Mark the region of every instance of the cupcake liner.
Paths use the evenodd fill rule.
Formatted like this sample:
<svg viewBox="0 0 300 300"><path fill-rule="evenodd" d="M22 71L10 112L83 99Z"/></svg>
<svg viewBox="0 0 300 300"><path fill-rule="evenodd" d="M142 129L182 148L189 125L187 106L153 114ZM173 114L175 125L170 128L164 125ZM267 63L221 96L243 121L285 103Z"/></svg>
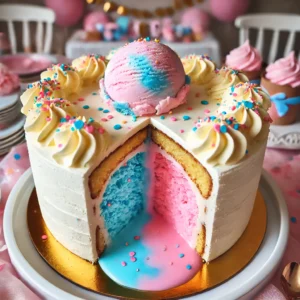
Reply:
<svg viewBox="0 0 300 300"><path fill-rule="evenodd" d="M288 105L289 109L287 113L283 116L280 117L278 113L274 103L272 103L271 107L268 112L272 119L274 125L286 125L294 123L297 117L297 115L300 110L300 105ZM268 79L264 76L262 76L261 81L261 86L267 90L270 95L271 96L275 94L281 93L285 94L287 98L290 98L295 97L300 95L300 89L298 88L294 88L288 85L279 85L275 84Z"/></svg>

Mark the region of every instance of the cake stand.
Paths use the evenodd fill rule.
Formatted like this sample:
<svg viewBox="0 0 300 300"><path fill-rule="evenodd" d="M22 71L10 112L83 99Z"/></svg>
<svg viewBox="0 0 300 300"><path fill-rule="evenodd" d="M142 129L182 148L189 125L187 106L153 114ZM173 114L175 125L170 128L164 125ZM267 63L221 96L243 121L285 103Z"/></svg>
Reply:
<svg viewBox="0 0 300 300"><path fill-rule="evenodd" d="M23 175L17 183L9 196L4 215L4 233L9 253L13 264L20 275L28 284L34 290L46 299L62 299L67 300L82 299L109 299L109 298L86 290L63 278L51 268L48 265L39 255L33 245L30 239L26 221L27 215L27 207L28 201L34 186L31 170L29 168ZM260 183L260 190L264 197L267 208L268 220L266 234L261 246L253 260L242 271L232 278L224 283L212 289L188 298L201 300L210 299L219 300L244 299L253 299L253 297L268 281L277 269L286 247L288 236L288 213L284 198L283 198L279 189L274 183L267 173L264 171Z"/></svg>
<svg viewBox="0 0 300 300"><path fill-rule="evenodd" d="M285 149L289 149L293 150L300 149L300 119L299 119L293 124L283 126L277 125L271 125L270 127L270 131L268 139L268 143L267 146L271 148Z"/></svg>

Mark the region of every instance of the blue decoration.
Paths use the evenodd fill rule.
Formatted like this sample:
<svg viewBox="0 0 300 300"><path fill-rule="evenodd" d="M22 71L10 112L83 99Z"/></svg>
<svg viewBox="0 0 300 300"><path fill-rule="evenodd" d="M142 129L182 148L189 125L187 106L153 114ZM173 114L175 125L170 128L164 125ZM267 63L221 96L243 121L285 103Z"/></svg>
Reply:
<svg viewBox="0 0 300 300"><path fill-rule="evenodd" d="M253 102L245 100L242 101L245 107L249 109L252 109L254 106Z"/></svg>
<svg viewBox="0 0 300 300"><path fill-rule="evenodd" d="M220 132L222 133L226 133L227 131L227 126L225 125L221 125L220 128Z"/></svg>
<svg viewBox="0 0 300 300"><path fill-rule="evenodd" d="M113 105L116 110L124 115L128 116L129 115L133 116L135 115L133 111L131 109L128 103L123 103L114 101L113 104Z"/></svg>
<svg viewBox="0 0 300 300"><path fill-rule="evenodd" d="M170 84L168 79L168 75L165 71L157 69L153 66L149 60L145 55L140 55L137 54L129 56L129 66L137 71L139 74L140 81L143 86L155 94L159 94L169 87Z"/></svg>
<svg viewBox="0 0 300 300"><path fill-rule="evenodd" d="M119 124L116 124L116 126L115 124L113 128L116 130L119 130L123 127Z"/></svg>
<svg viewBox="0 0 300 300"><path fill-rule="evenodd" d="M190 120L191 118L189 116L185 115L182 117L184 121Z"/></svg>
<svg viewBox="0 0 300 300"><path fill-rule="evenodd" d="M14 155L14 159L16 160L20 160L21 159L21 155L17 153L15 154Z"/></svg>
<svg viewBox="0 0 300 300"><path fill-rule="evenodd" d="M300 104L300 96L290 98L286 98L286 94L284 93L277 93L279 94L275 94L270 97L271 101L275 104L276 109L279 116L279 117L283 117L288 111L289 109L289 105L295 105Z"/></svg>
<svg viewBox="0 0 300 300"><path fill-rule="evenodd" d="M84 126L84 122L81 120L76 120L74 123L75 128L78 130L82 129Z"/></svg>
<svg viewBox="0 0 300 300"><path fill-rule="evenodd" d="M125 16L120 16L122 17L117 18L116 23L118 24L120 31L121 34L124 35L128 34L130 23L130 18Z"/></svg>
<svg viewBox="0 0 300 300"><path fill-rule="evenodd" d="M185 75L185 84L190 85L191 81L191 79L189 75Z"/></svg>

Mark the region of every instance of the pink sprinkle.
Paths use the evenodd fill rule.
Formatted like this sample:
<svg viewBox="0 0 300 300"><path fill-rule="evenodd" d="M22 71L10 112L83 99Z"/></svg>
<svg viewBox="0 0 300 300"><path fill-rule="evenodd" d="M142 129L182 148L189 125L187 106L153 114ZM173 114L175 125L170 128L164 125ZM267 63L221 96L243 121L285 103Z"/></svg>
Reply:
<svg viewBox="0 0 300 300"><path fill-rule="evenodd" d="M86 129L87 132L92 134L94 131L94 127L92 125L88 125L87 124Z"/></svg>
<svg viewBox="0 0 300 300"><path fill-rule="evenodd" d="M140 240L140 236L134 236L134 240Z"/></svg>
<svg viewBox="0 0 300 300"><path fill-rule="evenodd" d="M130 244L127 242L126 241L125 246L128 246Z"/></svg>
<svg viewBox="0 0 300 300"><path fill-rule="evenodd" d="M51 119L52 118L48 117L47 116L46 121L50 122L48 121L51 121Z"/></svg>
<svg viewBox="0 0 300 300"><path fill-rule="evenodd" d="M131 130L132 128L133 127L128 127L128 130Z"/></svg>
<svg viewBox="0 0 300 300"><path fill-rule="evenodd" d="M113 116L112 115L108 115L107 118L109 119L113 119Z"/></svg>
<svg viewBox="0 0 300 300"><path fill-rule="evenodd" d="M236 106L232 106L231 110L234 111L236 108Z"/></svg>
<svg viewBox="0 0 300 300"><path fill-rule="evenodd" d="M210 110L209 109L205 109L204 112L204 113L208 113L206 114L210 113Z"/></svg>
<svg viewBox="0 0 300 300"><path fill-rule="evenodd" d="M212 147L215 147L215 144L213 142Z"/></svg>
<svg viewBox="0 0 300 300"><path fill-rule="evenodd" d="M46 107L42 107L41 110L44 111L48 111L48 108Z"/></svg>
<svg viewBox="0 0 300 300"><path fill-rule="evenodd" d="M78 101L82 101L86 100L82 97L78 98Z"/></svg>
<svg viewBox="0 0 300 300"><path fill-rule="evenodd" d="M63 145L64 144L58 144L58 146L60 149Z"/></svg>
<svg viewBox="0 0 300 300"><path fill-rule="evenodd" d="M105 118L101 118L101 121L106 122L109 120Z"/></svg>
<svg viewBox="0 0 300 300"><path fill-rule="evenodd" d="M46 240L48 238L47 235L42 235L42 237L40 237L44 240Z"/></svg>
<svg viewBox="0 0 300 300"><path fill-rule="evenodd" d="M106 131L101 127L98 129L98 131L101 135L102 134Z"/></svg>
<svg viewBox="0 0 300 300"><path fill-rule="evenodd" d="M127 182L131 182L131 181L130 177L127 181Z"/></svg>
<svg viewBox="0 0 300 300"><path fill-rule="evenodd" d="M170 265L173 265L173 262L170 262Z"/></svg>
<svg viewBox="0 0 300 300"><path fill-rule="evenodd" d="M237 95L237 93L233 93L233 96L236 97Z"/></svg>
<svg viewBox="0 0 300 300"><path fill-rule="evenodd" d="M214 128L216 132L220 132L220 124L214 124Z"/></svg>
<svg viewBox="0 0 300 300"><path fill-rule="evenodd" d="M184 133L184 130L182 129L181 128L180 133Z"/></svg>
<svg viewBox="0 0 300 300"><path fill-rule="evenodd" d="M171 117L171 121L177 121L177 118L175 117Z"/></svg>
<svg viewBox="0 0 300 300"><path fill-rule="evenodd" d="M130 260L133 262L136 262L137 259L133 256L131 258L130 256Z"/></svg>
<svg viewBox="0 0 300 300"><path fill-rule="evenodd" d="M2 271L5 265L6 264L2 264L1 266L0 264L0 271Z"/></svg>
<svg viewBox="0 0 300 300"><path fill-rule="evenodd" d="M68 115L66 116L66 120L70 120L71 117Z"/></svg>
<svg viewBox="0 0 300 300"><path fill-rule="evenodd" d="M194 109L191 107L186 108L189 110L190 110Z"/></svg>
<svg viewBox="0 0 300 300"><path fill-rule="evenodd" d="M129 256L133 257L133 255L134 257L136 253L134 251L130 251L132 252L129 252Z"/></svg>
<svg viewBox="0 0 300 300"><path fill-rule="evenodd" d="M127 264L125 261L122 261L121 264L124 268Z"/></svg>
<svg viewBox="0 0 300 300"><path fill-rule="evenodd" d="M107 206L110 207L111 205L111 203L107 203Z"/></svg>

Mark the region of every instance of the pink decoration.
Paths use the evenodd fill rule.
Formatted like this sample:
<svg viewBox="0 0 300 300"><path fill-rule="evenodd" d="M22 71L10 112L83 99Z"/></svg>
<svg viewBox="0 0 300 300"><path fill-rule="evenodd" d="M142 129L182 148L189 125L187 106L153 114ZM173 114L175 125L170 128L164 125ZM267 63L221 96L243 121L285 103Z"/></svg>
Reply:
<svg viewBox="0 0 300 300"><path fill-rule="evenodd" d="M106 41L112 41L114 39L114 35L113 31L117 29L118 29L118 24L111 22L110 22L106 24L104 28L103 36Z"/></svg>
<svg viewBox="0 0 300 300"><path fill-rule="evenodd" d="M194 33L203 33L207 31L209 27L210 19L208 13L198 7L191 7L193 8L189 8L184 11L181 17L181 24L182 26L191 28Z"/></svg>
<svg viewBox="0 0 300 300"><path fill-rule="evenodd" d="M249 0L228 0L224 1L216 0L210 0L210 5L211 13L214 17L220 21L226 22L230 22L234 21L237 17L244 14L247 10L249 6Z"/></svg>
<svg viewBox="0 0 300 300"><path fill-rule="evenodd" d="M162 31L161 24L159 20L154 20L150 22L150 34L152 38L159 38L161 35Z"/></svg>
<svg viewBox="0 0 300 300"><path fill-rule="evenodd" d="M96 24L103 24L103 25L107 24L110 20L107 14L106 14L102 11L95 11L86 15L84 19L83 26L84 30L92 32L93 31L97 31Z"/></svg>
<svg viewBox="0 0 300 300"><path fill-rule="evenodd" d="M56 15L56 24L63 27L69 27L74 25L77 24L83 15L84 11L84 1L82 0L45 0L45 4L46 6L54 11Z"/></svg>

